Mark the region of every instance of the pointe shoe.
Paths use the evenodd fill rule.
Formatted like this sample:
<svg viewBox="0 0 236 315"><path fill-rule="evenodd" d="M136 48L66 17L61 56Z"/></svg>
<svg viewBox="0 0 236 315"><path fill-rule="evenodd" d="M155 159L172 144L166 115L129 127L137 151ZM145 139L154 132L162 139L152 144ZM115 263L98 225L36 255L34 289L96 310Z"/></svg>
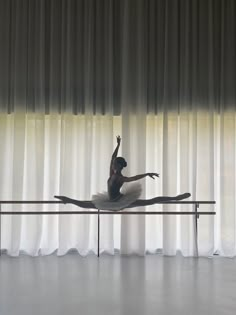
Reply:
<svg viewBox="0 0 236 315"><path fill-rule="evenodd" d="M182 200L190 197L192 195L189 193L183 193L185 194L178 195L176 198L176 200Z"/></svg>
<svg viewBox="0 0 236 315"><path fill-rule="evenodd" d="M67 200L68 198L64 196L60 196L54 195L54 198L56 198L60 200L65 204L67 203Z"/></svg>
<svg viewBox="0 0 236 315"><path fill-rule="evenodd" d="M185 198L188 198L192 195L189 193L184 193L183 196L184 194Z"/></svg>

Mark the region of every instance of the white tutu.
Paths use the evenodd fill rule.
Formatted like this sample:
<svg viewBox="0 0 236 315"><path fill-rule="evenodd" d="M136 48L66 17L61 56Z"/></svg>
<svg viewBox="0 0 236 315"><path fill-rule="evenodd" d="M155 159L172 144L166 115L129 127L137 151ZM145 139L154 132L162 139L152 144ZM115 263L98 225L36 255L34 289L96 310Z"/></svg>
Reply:
<svg viewBox="0 0 236 315"><path fill-rule="evenodd" d="M125 208L131 204L139 198L141 194L142 189L141 188L141 184L139 183L134 183L132 184L126 185L122 187L121 196L118 200L114 201L109 200L109 197L107 192L99 193L97 194L92 196L92 202L98 210L120 210Z"/></svg>

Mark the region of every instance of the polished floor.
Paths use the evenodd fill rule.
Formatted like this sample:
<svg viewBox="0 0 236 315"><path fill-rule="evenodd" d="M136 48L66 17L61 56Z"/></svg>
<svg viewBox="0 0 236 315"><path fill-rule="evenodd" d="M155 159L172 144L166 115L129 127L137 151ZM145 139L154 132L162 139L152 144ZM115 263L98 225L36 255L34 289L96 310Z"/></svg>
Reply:
<svg viewBox="0 0 236 315"><path fill-rule="evenodd" d="M33 258L25 255L15 258L4 255L0 256L0 315L7 315L88 315L124 314L131 315L167 314L210 315L232 315L236 313L236 259L215 257L211 259L207 258L183 258L182 256L166 257L159 255L150 255L145 257L129 256L114 256L102 255L99 259L94 255L83 258L75 254L69 254L60 258L55 255Z"/></svg>

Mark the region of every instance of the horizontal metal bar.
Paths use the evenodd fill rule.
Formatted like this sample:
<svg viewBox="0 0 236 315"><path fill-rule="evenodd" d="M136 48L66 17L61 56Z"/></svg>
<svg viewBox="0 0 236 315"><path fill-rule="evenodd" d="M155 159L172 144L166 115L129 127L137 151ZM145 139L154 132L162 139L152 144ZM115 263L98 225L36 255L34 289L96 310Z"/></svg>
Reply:
<svg viewBox="0 0 236 315"><path fill-rule="evenodd" d="M0 200L0 204L63 204L63 202L61 201L51 201L53 200L45 201L47 200L42 201L26 200L18 201L14 201ZM214 204L217 202L215 201L167 201L169 202L165 201L167 202L159 202L156 204Z"/></svg>
<svg viewBox="0 0 236 315"><path fill-rule="evenodd" d="M85 214L89 215L94 214L98 214L98 211L0 211L0 215L58 215L79 214ZM100 210L99 214L102 215L106 214L107 215L119 214L134 215L186 215L196 215L196 213L194 212L180 212L174 211L176 212L170 211L171 212L161 211L146 211L148 212L140 211L141 212L135 211L104 211ZM197 212L198 215L214 215L217 213L215 212L206 212L200 211L202 212Z"/></svg>
<svg viewBox="0 0 236 315"><path fill-rule="evenodd" d="M9 201L3 200L4 201L0 201L0 204L63 204L63 202L61 201L46 201L48 200L42 201L27 200L17 201L18 200L13 201Z"/></svg>

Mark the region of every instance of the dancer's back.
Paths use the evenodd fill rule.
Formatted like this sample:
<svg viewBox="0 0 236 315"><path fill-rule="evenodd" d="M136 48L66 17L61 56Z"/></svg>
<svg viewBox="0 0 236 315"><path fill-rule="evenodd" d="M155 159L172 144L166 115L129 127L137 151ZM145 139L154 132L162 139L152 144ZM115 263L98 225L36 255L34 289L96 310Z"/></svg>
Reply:
<svg viewBox="0 0 236 315"><path fill-rule="evenodd" d="M107 182L108 192L110 201L111 200L115 200L119 199L122 195L120 192L120 190L123 184L122 177L124 176L113 173L109 178Z"/></svg>

